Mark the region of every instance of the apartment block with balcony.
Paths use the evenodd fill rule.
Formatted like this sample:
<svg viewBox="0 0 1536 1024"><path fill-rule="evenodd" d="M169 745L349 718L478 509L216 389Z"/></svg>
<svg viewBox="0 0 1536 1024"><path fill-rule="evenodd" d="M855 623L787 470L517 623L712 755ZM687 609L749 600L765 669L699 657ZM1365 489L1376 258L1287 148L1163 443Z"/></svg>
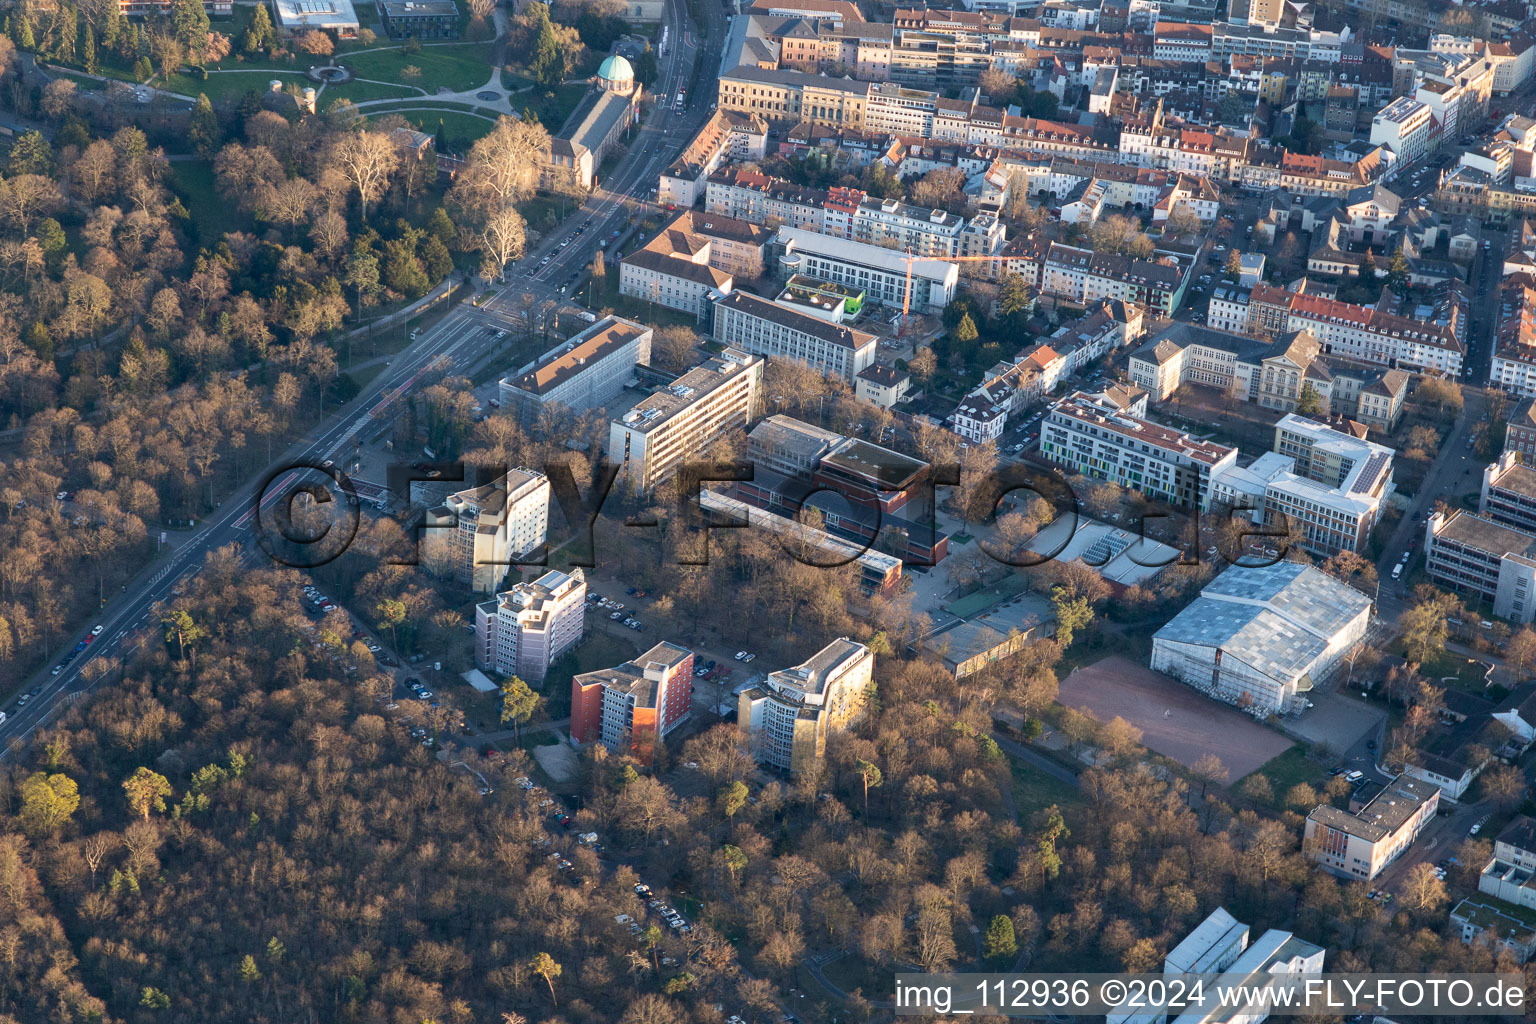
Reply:
<svg viewBox="0 0 1536 1024"><path fill-rule="evenodd" d="M1325 870L1340 877L1368 882L1399 857L1414 841L1438 809L1441 790L1431 783L1401 775L1384 786L1370 800L1358 805L1353 798L1349 812L1326 804L1315 808L1306 820L1303 842L1303 854Z"/></svg>
<svg viewBox="0 0 1536 1024"><path fill-rule="evenodd" d="M1497 523L1530 533L1536 534L1536 473L1519 453L1506 449L1495 462L1486 467L1483 474L1478 514Z"/></svg>
<svg viewBox="0 0 1536 1024"><path fill-rule="evenodd" d="M551 665L581 640L584 634L586 582L580 568L569 572L550 571L531 582L521 582L487 602L475 605L475 652L477 668L507 676L514 675L535 686L542 684Z"/></svg>
<svg viewBox="0 0 1536 1024"><path fill-rule="evenodd" d="M620 467L619 484L634 493L649 494L662 482L669 480L684 460L696 457L727 432L748 427L760 414L763 358L728 347L639 402L609 425L608 459Z"/></svg>
<svg viewBox="0 0 1536 1024"><path fill-rule="evenodd" d="M1104 397L1077 393L1054 404L1042 424L1040 456L1069 470L1108 481L1181 507L1205 509L1209 505L1211 477L1236 462L1237 449L1200 440L1142 418L1126 415L1117 404Z"/></svg>
<svg viewBox="0 0 1536 1024"><path fill-rule="evenodd" d="M536 471L519 468L510 470L500 480L449 495L442 504L426 510L421 537L421 561L430 571L469 584L473 592L493 593L512 564L531 556L546 543L550 489L548 478Z"/></svg>
<svg viewBox="0 0 1536 1024"><path fill-rule="evenodd" d="M762 685L745 690L739 697L737 723L755 757L764 764L795 775L823 759L829 736L851 729L867 712L875 657L867 646L844 637L832 642L804 663L771 673Z"/></svg>
<svg viewBox="0 0 1536 1024"><path fill-rule="evenodd" d="M1438 582L1455 590L1473 593L1492 601L1494 615L1518 623L1530 622L1536 613L1536 536L1465 511L1457 510L1448 514L1434 512L1429 515L1425 527L1426 572Z"/></svg>
<svg viewBox="0 0 1536 1024"><path fill-rule="evenodd" d="M615 753L627 755L646 765L653 763L656 745L687 718L691 710L694 652L670 642L662 642L620 666L575 675L572 681L571 738L579 745L598 741Z"/></svg>

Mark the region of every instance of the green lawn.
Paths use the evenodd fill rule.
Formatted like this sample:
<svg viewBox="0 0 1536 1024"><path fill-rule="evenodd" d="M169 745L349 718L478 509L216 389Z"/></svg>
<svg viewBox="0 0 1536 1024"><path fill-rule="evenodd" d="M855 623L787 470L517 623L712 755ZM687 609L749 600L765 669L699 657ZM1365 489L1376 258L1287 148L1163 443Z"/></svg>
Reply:
<svg viewBox="0 0 1536 1024"><path fill-rule="evenodd" d="M328 85L319 96L319 107L324 108L336 100L344 99L357 103L375 100L421 98L421 92L407 84L391 85L356 80L338 85Z"/></svg>
<svg viewBox="0 0 1536 1024"><path fill-rule="evenodd" d="M211 163L205 160L188 160L172 162L172 188L182 199L191 216L191 221L200 246L212 247L224 233L239 229L242 225L232 214L232 209L217 193L214 174Z"/></svg>
<svg viewBox="0 0 1536 1024"><path fill-rule="evenodd" d="M587 89L585 84L576 83L558 86L552 93L537 91L519 96L519 100L526 99L526 104L536 112L540 121L552 134L559 129L585 96Z"/></svg>
<svg viewBox="0 0 1536 1024"><path fill-rule="evenodd" d="M473 143L487 134L495 127L495 122L466 112L462 112L462 108L441 107L422 110L400 109L392 106L384 109L365 108L364 113L371 118L393 113L403 117L419 130L435 136L441 123L449 152L465 153ZM489 111L485 116L493 116Z"/></svg>
<svg viewBox="0 0 1536 1024"><path fill-rule="evenodd" d="M1283 806L1285 795L1292 787L1300 783L1307 783L1320 790L1328 780L1328 774L1322 766L1308 758L1306 747L1298 745L1289 749L1263 765L1255 774L1262 774L1269 779L1277 806Z"/></svg>
<svg viewBox="0 0 1536 1024"><path fill-rule="evenodd" d="M460 45L424 48L420 53L407 54L398 49L383 50L342 56L342 63L353 71L357 77L386 82L406 82L401 73L408 65L421 69L420 77L408 81L432 93L441 88L456 91L466 91L482 85L490 78L492 71L489 61L492 46L486 43L466 43Z"/></svg>
<svg viewBox="0 0 1536 1024"><path fill-rule="evenodd" d="M193 97L205 93L214 104L223 101L238 102L249 90L264 94L273 78L302 88L311 84L303 72L290 69L269 68L222 71L209 73L206 79L185 73L176 74L164 79L157 78L152 83L155 87Z"/></svg>
<svg viewBox="0 0 1536 1024"><path fill-rule="evenodd" d="M1027 828L1032 815L1054 804L1062 810L1064 815L1084 802L1078 789L1036 767L1017 760L1009 759L1013 781L1013 797L1019 813L1021 825Z"/></svg>
<svg viewBox="0 0 1536 1024"><path fill-rule="evenodd" d="M1474 693L1483 693L1485 689L1487 664L1452 651L1446 651L1420 665L1419 674L1435 686L1452 686Z"/></svg>

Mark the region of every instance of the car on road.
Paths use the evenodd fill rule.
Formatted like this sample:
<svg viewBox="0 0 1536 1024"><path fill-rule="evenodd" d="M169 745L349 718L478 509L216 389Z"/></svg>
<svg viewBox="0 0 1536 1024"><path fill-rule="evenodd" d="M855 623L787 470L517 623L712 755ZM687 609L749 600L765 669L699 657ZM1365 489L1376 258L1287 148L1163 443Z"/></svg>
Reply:
<svg viewBox="0 0 1536 1024"><path fill-rule="evenodd" d="M91 633L92 636L99 636L103 631L105 626L98 624L92 628Z"/></svg>
<svg viewBox="0 0 1536 1024"><path fill-rule="evenodd" d="M1359 770L1352 770L1344 774L1345 781L1354 784L1363 781L1365 777L1363 772Z"/></svg>

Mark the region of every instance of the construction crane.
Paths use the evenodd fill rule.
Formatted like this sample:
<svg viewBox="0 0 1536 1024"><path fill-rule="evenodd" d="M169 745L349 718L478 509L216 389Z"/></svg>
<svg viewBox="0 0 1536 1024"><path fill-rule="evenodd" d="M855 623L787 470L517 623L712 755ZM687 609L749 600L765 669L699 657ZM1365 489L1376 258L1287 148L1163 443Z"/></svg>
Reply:
<svg viewBox="0 0 1536 1024"><path fill-rule="evenodd" d="M898 337L904 337L909 319L912 273L913 264L920 260L954 263L967 262L1002 262L1016 257L1001 255L959 256L923 256L913 255L909 246L905 255L899 257L906 262L906 276L903 297L902 315L898 333Z"/></svg>

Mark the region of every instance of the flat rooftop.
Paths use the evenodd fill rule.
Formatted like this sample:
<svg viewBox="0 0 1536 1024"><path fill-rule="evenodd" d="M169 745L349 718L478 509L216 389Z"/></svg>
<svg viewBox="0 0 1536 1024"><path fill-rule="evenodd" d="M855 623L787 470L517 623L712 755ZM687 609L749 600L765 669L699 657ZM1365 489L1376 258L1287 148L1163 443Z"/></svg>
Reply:
<svg viewBox="0 0 1536 1024"><path fill-rule="evenodd" d="M1383 787L1381 791L1357 812L1352 814L1331 806L1319 806L1309 816L1313 820L1374 843L1392 835L1416 814L1425 802L1434 797L1439 791L1435 784L1401 775Z"/></svg>
<svg viewBox="0 0 1536 1024"><path fill-rule="evenodd" d="M1449 541L1496 556L1512 554L1536 559L1536 537L1519 530L1504 526L1463 510L1456 510L1435 535L1436 541Z"/></svg>
<svg viewBox="0 0 1536 1024"><path fill-rule="evenodd" d="M846 475L875 481L883 490L899 490L911 485L928 467L926 463L875 444L854 438L847 440L822 459L821 465Z"/></svg>
<svg viewBox="0 0 1536 1024"><path fill-rule="evenodd" d="M614 667L581 674L574 678L577 685L588 686L598 683L633 696L636 707L649 708L656 706L658 677L667 670L674 668L691 656L692 651L664 640L631 661Z"/></svg>
<svg viewBox="0 0 1536 1024"><path fill-rule="evenodd" d="M646 434L667 422L673 415L699 401L760 362L760 358L729 348L688 371L667 386L643 398L617 420L626 428Z"/></svg>
<svg viewBox="0 0 1536 1024"><path fill-rule="evenodd" d="M1512 492L1528 497L1536 497L1536 471L1522 463L1517 462L1513 464L1491 481L1493 487Z"/></svg>
<svg viewBox="0 0 1536 1024"><path fill-rule="evenodd" d="M874 345L877 340L874 335L836 324L804 312L740 291L735 291L717 302L718 306L776 324L786 329L814 338L827 344L855 351Z"/></svg>
<svg viewBox="0 0 1536 1024"><path fill-rule="evenodd" d="M866 646L847 638L840 638L830 643L807 660L796 666L770 673L769 682L775 689L795 691L809 695L822 694L833 678L847 666L867 652Z"/></svg>

